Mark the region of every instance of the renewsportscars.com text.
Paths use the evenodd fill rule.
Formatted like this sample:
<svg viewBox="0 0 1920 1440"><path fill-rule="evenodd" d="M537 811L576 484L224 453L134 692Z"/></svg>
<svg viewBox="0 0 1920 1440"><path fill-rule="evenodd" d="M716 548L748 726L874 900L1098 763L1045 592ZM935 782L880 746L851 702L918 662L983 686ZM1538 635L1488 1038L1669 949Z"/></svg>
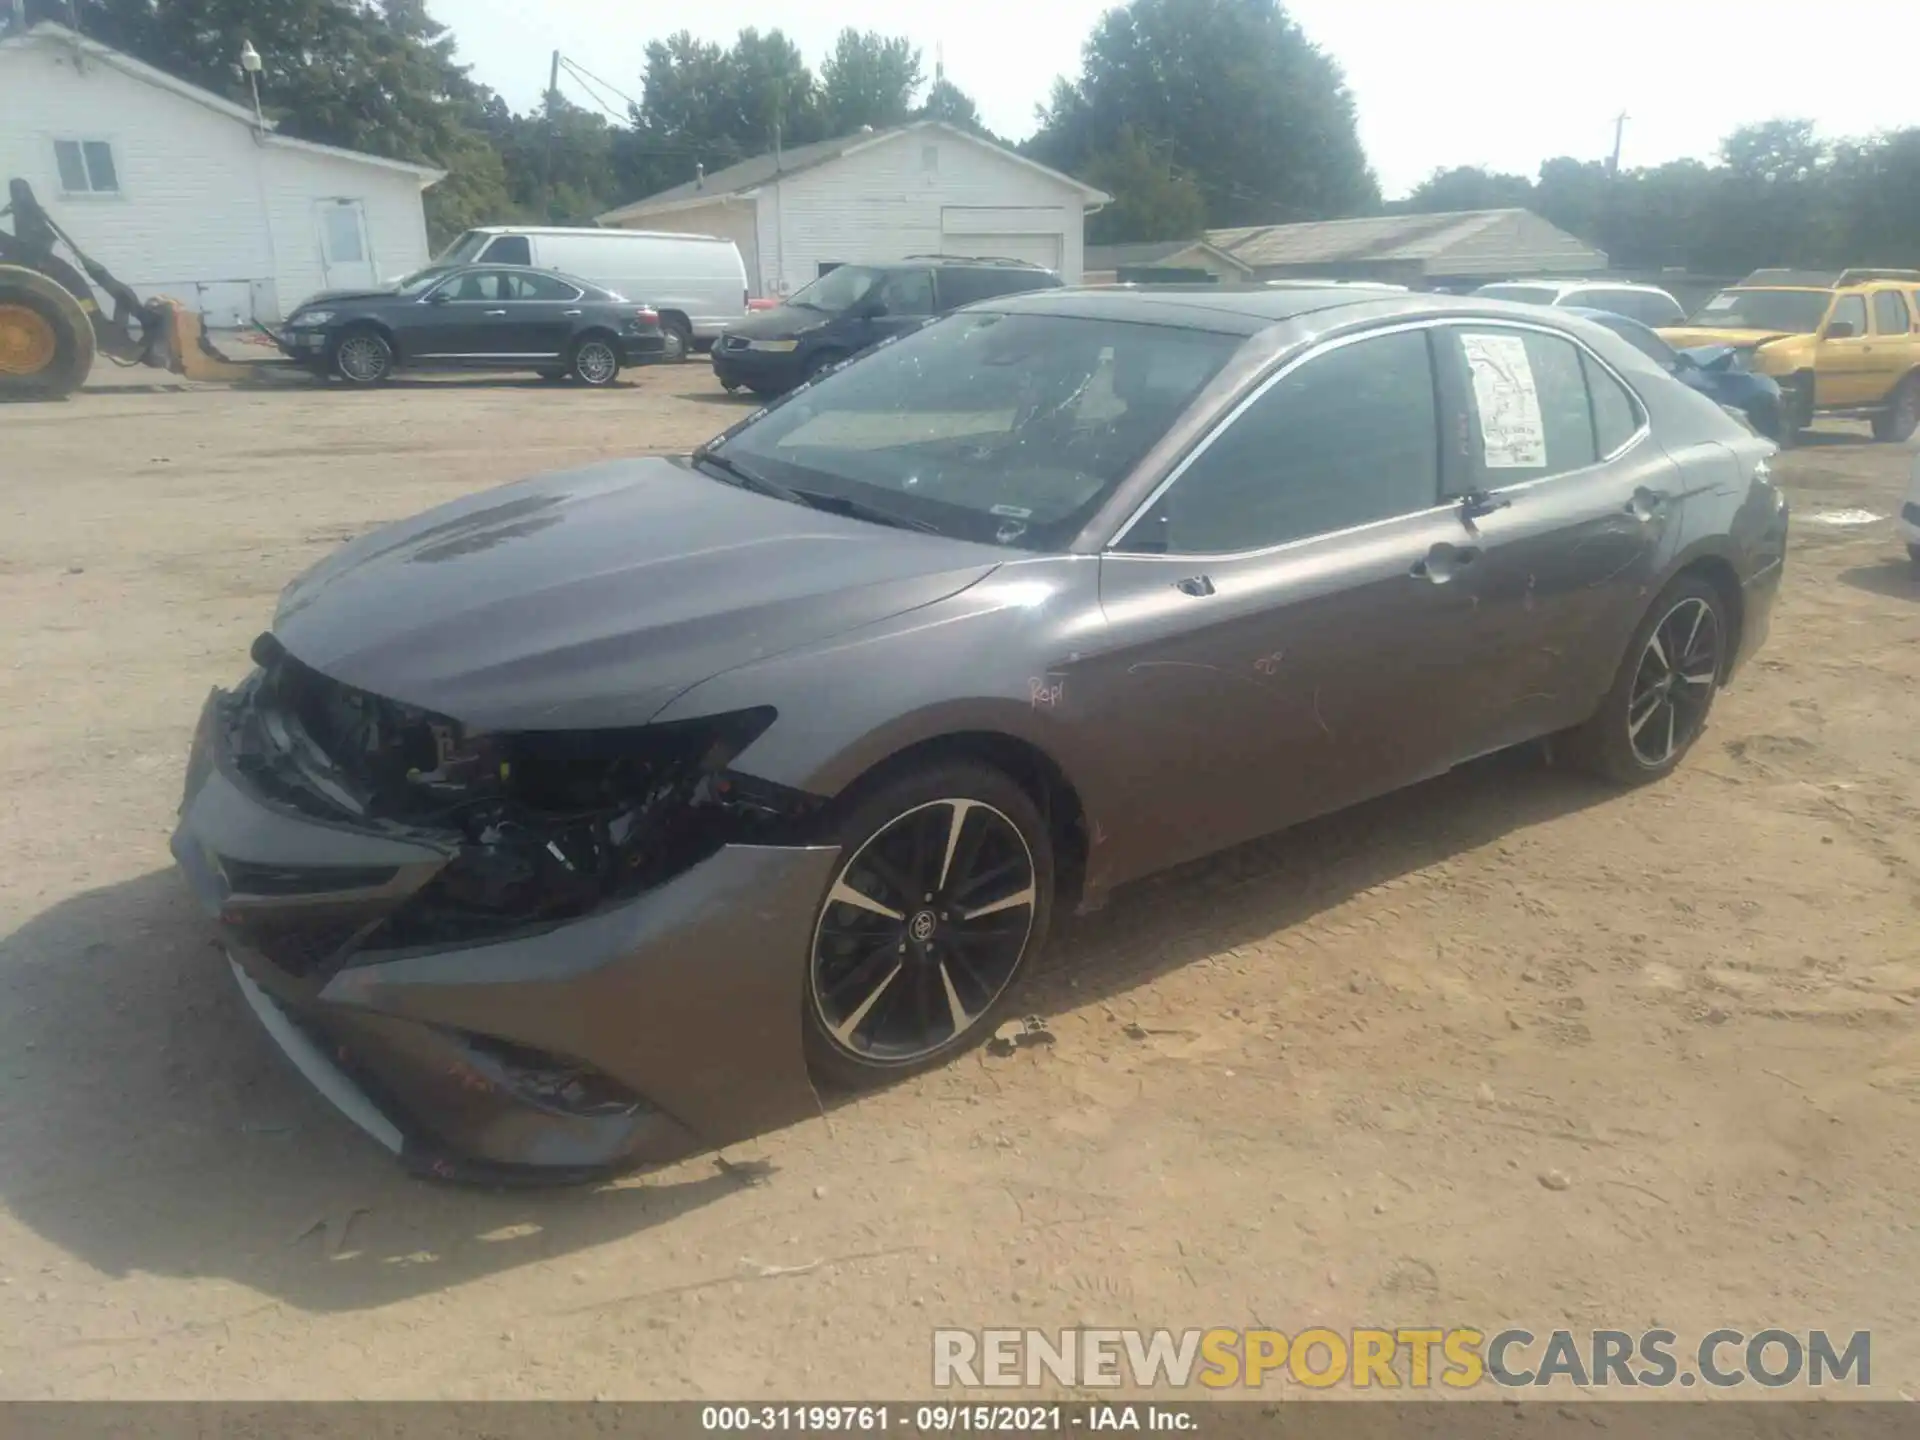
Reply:
<svg viewBox="0 0 1920 1440"><path fill-rule="evenodd" d="M1292 1334L1270 1329L1134 1330L939 1329L933 1333L933 1383L939 1387L1017 1388L1045 1385L1227 1389L1289 1384L1317 1390L1338 1387L1393 1389L1464 1389L1490 1384L1511 1388L1571 1387L1690 1388L1870 1386L1871 1332L1715 1330L1689 1343L1670 1330L1574 1332L1425 1327L1336 1330L1315 1326Z"/></svg>

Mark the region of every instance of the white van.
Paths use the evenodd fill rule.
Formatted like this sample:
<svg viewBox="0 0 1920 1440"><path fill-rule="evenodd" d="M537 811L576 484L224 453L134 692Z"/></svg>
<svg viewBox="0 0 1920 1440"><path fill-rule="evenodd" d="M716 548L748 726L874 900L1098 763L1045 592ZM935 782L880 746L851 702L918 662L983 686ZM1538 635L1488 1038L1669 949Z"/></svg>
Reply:
<svg viewBox="0 0 1920 1440"><path fill-rule="evenodd" d="M668 338L667 359L683 359L690 349L706 350L725 328L745 315L749 291L743 261L733 241L709 236L603 228L488 226L467 231L434 258L435 265L492 262L533 266L574 275L658 310Z"/></svg>

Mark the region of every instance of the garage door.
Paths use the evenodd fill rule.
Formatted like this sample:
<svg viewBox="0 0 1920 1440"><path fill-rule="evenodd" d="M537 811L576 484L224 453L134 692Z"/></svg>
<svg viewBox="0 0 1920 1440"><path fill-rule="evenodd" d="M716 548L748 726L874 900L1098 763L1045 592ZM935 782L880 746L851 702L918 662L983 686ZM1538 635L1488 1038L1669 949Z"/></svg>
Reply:
<svg viewBox="0 0 1920 1440"><path fill-rule="evenodd" d="M994 257L1026 261L1057 271L1062 263L1062 237L1055 233L971 234L947 233L943 235L941 250L945 255Z"/></svg>

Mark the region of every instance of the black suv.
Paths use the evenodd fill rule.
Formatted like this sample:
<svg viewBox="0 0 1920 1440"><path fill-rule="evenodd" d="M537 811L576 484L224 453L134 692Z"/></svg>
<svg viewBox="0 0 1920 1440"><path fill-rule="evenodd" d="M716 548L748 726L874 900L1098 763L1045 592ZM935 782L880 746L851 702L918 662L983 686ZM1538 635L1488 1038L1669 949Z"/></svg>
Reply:
<svg viewBox="0 0 1920 1440"><path fill-rule="evenodd" d="M780 394L812 378L825 368L966 304L1016 292L1061 287L1062 281L1056 273L1027 262L997 258L917 255L895 263L837 265L772 309L755 312L729 327L711 351L715 375L730 392L744 387L762 398Z"/></svg>

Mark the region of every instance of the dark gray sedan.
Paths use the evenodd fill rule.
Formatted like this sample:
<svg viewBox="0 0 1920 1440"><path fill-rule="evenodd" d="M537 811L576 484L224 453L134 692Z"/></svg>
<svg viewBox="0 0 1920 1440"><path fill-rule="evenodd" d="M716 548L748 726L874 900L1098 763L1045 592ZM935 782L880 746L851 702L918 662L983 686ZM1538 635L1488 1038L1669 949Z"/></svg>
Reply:
<svg viewBox="0 0 1920 1440"><path fill-rule="evenodd" d="M352 542L290 586L242 684L208 699L193 750L174 854L221 931L239 987L299 1068L370 1135L434 1173L580 1175L727 1143L815 1112L814 1081L860 1085L940 1062L993 1028L1060 910L1095 908L1116 885L1539 737L1621 785L1665 776L1700 736L1716 692L1762 642L1783 568L1788 506L1767 472L1774 448L1608 331L1563 312L1467 299L1293 288L1246 293L1050 291L960 311L797 390L688 457L614 461L475 495Z"/></svg>
<svg viewBox="0 0 1920 1440"><path fill-rule="evenodd" d="M323 375L331 374L354 385L381 384L399 370L529 369L549 379L569 378L596 387L611 384L623 367L653 363L665 357L666 339L655 310L576 277L523 265L432 266L387 287L319 293L300 304L275 336L283 353Z"/></svg>

